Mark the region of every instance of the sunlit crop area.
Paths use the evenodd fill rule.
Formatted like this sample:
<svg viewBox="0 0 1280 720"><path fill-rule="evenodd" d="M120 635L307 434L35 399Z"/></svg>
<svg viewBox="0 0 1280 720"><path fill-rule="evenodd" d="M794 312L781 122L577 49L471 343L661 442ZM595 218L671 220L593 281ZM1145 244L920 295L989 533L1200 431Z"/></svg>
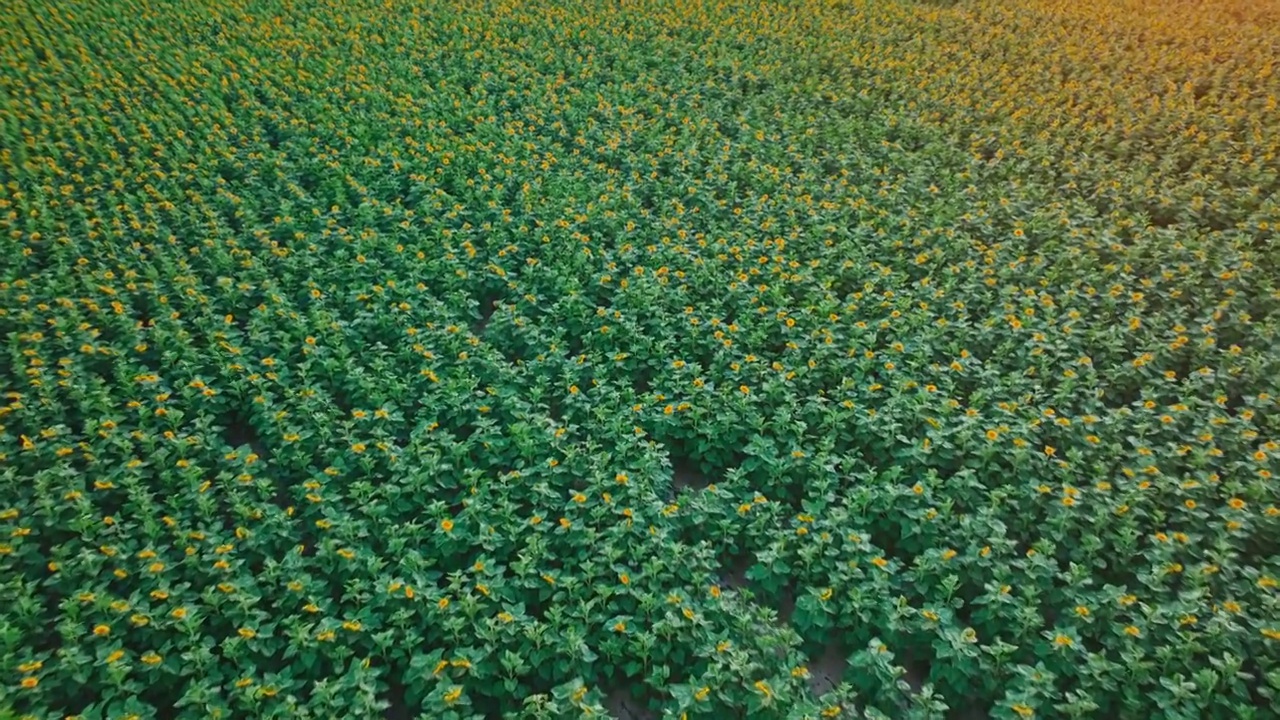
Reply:
<svg viewBox="0 0 1280 720"><path fill-rule="evenodd" d="M21 0L0 13L0 230L0 718L959 718L1265 718L1280 708L1280 244L1280 5L1272 0L879 0L494 2L327 0Z"/></svg>

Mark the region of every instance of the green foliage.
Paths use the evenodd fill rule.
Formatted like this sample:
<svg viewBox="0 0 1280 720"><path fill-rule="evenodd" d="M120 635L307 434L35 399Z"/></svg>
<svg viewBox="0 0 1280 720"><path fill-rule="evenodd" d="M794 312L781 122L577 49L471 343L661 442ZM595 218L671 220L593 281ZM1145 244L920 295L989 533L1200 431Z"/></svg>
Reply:
<svg viewBox="0 0 1280 720"><path fill-rule="evenodd" d="M1280 302L1274 168L1276 79L1248 61L1267 36L1265 16L1226 49L1213 105L1176 102L1198 36L1172 26L1160 66L1113 15L1070 31L1160 74L1136 79L1122 63L1054 59L1055 25L1075 11L918 3L450 2L54 2L28 3L0 23L0 221L7 246L0 264L0 699L20 717L577 718L620 712L694 718L936 718L976 710L994 717L1273 717L1280 685L1280 512L1276 505ZM975 85L956 45L975 27L991 35L1025 28L1025 44L968 48L1026 81ZM1145 116L1171 145L1165 154L1102 119L1155 89L1171 94ZM1096 106L1066 104L1065 66L1096 89ZM1028 77L1044 92L1024 103Z"/></svg>

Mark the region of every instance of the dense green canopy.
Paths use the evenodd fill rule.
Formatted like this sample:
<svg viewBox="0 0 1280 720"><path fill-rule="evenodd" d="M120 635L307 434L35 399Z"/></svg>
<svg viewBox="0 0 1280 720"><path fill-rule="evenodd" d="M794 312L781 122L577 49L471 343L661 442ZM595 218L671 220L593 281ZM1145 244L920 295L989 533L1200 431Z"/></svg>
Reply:
<svg viewBox="0 0 1280 720"><path fill-rule="evenodd" d="M64 718L667 717L677 718L1274 717L1280 688L1280 512L1276 504L1280 303L1278 10L1275 2L796 0L758 3L640 0L574 2L30 0L5 9L0 35L0 517L0 717Z"/></svg>

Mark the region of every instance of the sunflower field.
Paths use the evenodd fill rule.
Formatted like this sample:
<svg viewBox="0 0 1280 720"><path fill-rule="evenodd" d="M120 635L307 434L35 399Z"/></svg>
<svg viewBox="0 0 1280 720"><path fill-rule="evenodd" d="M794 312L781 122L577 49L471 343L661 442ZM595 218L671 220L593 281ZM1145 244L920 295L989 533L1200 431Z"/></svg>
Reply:
<svg viewBox="0 0 1280 720"><path fill-rule="evenodd" d="M527 0L12 0L0 21L0 718L681 718L1272 718L1280 716L1280 83L1280 3L1273 0Z"/></svg>

